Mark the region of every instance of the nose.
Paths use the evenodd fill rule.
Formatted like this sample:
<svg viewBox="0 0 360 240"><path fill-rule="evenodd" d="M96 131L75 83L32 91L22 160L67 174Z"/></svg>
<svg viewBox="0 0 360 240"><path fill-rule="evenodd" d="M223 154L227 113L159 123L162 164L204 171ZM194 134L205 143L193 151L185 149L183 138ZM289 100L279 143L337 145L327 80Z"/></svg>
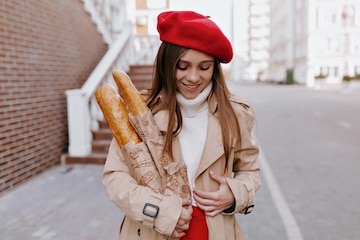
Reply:
<svg viewBox="0 0 360 240"><path fill-rule="evenodd" d="M187 75L187 80L191 82L195 82L199 81L200 77L200 75L197 69L190 69Z"/></svg>

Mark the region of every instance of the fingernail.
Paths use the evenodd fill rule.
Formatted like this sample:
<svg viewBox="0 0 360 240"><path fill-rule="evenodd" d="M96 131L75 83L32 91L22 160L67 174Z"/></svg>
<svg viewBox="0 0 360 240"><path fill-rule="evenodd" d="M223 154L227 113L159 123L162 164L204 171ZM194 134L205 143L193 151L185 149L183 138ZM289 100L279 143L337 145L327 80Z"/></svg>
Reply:
<svg viewBox="0 0 360 240"><path fill-rule="evenodd" d="M210 171L210 174L214 174L214 172L212 171Z"/></svg>

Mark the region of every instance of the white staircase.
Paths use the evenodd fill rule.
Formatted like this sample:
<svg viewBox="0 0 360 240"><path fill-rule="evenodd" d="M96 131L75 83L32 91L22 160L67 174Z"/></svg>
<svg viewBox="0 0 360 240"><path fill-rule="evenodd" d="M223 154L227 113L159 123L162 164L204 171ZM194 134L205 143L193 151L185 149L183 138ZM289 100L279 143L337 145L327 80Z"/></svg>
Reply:
<svg viewBox="0 0 360 240"><path fill-rule="evenodd" d="M68 131L69 141L68 154L65 159L69 157L73 158L83 159L89 156L93 155L93 143L94 133L98 131L103 125L104 118L95 98L95 92L102 83L109 83L115 86L112 76L112 70L119 70L127 72L131 72L131 66L136 64L136 62L143 62L138 58L146 56L149 60L154 58L149 56L148 52L155 50L154 37L147 39L152 43L143 46L153 46L150 48L139 48L139 44L135 44L136 38L133 34L133 27L128 16L130 9L128 5L129 0L83 0L85 9L91 14L93 20L99 31L103 36L105 42L109 45L109 49L87 80L83 86L79 89L70 89L66 91L68 114ZM136 82L137 87L142 88L149 85L149 79L145 80L144 75L138 79L139 74L132 76ZM141 41L147 41L142 36Z"/></svg>

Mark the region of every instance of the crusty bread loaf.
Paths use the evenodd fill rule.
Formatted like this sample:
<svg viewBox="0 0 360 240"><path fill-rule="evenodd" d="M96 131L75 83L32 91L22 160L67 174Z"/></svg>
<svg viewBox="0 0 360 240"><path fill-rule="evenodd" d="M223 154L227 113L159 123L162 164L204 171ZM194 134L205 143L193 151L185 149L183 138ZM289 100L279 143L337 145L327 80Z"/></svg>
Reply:
<svg viewBox="0 0 360 240"><path fill-rule="evenodd" d="M133 84L130 78L126 73L119 71L113 71L113 77L118 87L120 94L109 84L103 84L96 92L96 98L103 113L120 147L122 147L127 156L130 173L139 184L150 188L157 193L165 193L169 189L182 198L191 198L190 190L186 170L186 166L181 163L176 163L167 153L163 151L164 138L157 126L154 118L145 101Z"/></svg>
<svg viewBox="0 0 360 240"><path fill-rule="evenodd" d="M133 115L137 115L143 113L148 110L147 104L141 95L133 84L130 78L125 72L115 70L112 74L121 96L123 98L127 105L129 110Z"/></svg>
<svg viewBox="0 0 360 240"><path fill-rule="evenodd" d="M128 143L138 144L142 141L129 121L128 112L125 104L123 100L113 87L109 84L104 83L95 93L97 101L112 132L120 148Z"/></svg>

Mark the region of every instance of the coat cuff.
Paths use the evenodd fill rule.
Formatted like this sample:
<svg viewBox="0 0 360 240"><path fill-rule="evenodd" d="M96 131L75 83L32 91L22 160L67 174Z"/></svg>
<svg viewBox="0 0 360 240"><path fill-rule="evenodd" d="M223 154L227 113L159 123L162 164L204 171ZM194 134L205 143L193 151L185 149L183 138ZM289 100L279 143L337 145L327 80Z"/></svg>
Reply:
<svg viewBox="0 0 360 240"><path fill-rule="evenodd" d="M168 191L163 196L161 199L155 196L147 203L145 203L144 208L147 207L151 214L156 212L156 217L149 216L149 212L143 211L143 224L148 227L153 228L158 232L167 236L171 235L175 227L180 215L181 211L182 202L180 198L174 195L172 192Z"/></svg>
<svg viewBox="0 0 360 240"><path fill-rule="evenodd" d="M236 205L236 201L235 196L233 202L232 206L231 206L223 211L223 213L228 214L230 214L234 212L235 210Z"/></svg>
<svg viewBox="0 0 360 240"><path fill-rule="evenodd" d="M227 211L223 213L233 213L239 212L237 213L247 214L251 212L254 208L254 201L255 189L247 182L240 181L237 179L233 179L227 178L227 183L228 181L229 186L233 193L235 198L235 203L234 210L231 212ZM227 210L231 211L229 210L231 209L226 209Z"/></svg>

